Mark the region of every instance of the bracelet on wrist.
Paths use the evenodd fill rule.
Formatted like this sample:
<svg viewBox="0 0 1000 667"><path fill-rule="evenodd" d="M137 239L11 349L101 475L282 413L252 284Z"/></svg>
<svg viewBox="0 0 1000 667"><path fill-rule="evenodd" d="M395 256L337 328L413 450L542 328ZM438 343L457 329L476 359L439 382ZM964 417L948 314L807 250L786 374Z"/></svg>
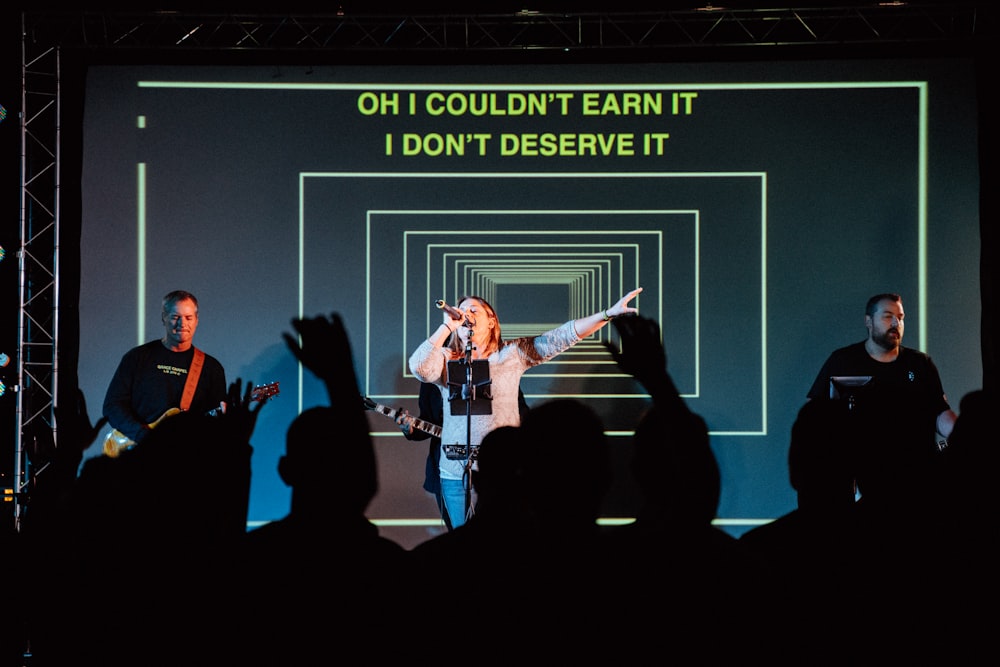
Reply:
<svg viewBox="0 0 1000 667"><path fill-rule="evenodd" d="M603 312L603 319L605 322L609 321L614 317L609 315L607 310L606 308Z"/></svg>

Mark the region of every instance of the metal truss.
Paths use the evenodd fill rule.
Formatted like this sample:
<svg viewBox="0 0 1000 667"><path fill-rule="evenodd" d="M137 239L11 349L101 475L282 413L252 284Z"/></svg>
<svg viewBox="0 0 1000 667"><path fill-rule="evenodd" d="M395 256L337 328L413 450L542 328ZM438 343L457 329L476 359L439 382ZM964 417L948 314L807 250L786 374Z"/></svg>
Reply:
<svg viewBox="0 0 1000 667"><path fill-rule="evenodd" d="M117 12L73 11L29 14L27 28L30 40L93 49L166 49L179 52L200 50L356 51L417 50L421 51L643 49L756 46L967 42L984 34L985 3L945 3L873 2L851 6L757 9L734 9L709 5L698 8L656 11L552 12L522 10L505 13L352 13L343 10L327 13L125 11Z"/></svg>
<svg viewBox="0 0 1000 667"><path fill-rule="evenodd" d="M12 485L4 494L13 495L15 526L19 527L30 482L29 461L37 452L38 441L31 434L54 431L54 401L58 384L57 361L59 246L59 51L54 44L32 54L22 43L21 146L19 281L19 303L17 361L15 458Z"/></svg>
<svg viewBox="0 0 1000 667"><path fill-rule="evenodd" d="M703 59L727 46L764 56L758 47L809 47L909 46L921 50L929 46L962 47L981 44L996 36L990 2L947 3L876 2L847 6L759 9L738 9L712 6L656 11L563 12L522 10L493 13L429 12L280 12L35 10L21 12L22 43L21 186L20 208L18 370L14 482L15 521L20 518L32 475L47 464L32 433L49 428L58 447L54 416L58 385L60 108L60 54L83 51L96 59L195 56L202 62L216 62L229 55L269 58L289 54L313 59L317 54L358 55L368 61L375 54L455 54L464 59L475 54L566 52L603 54L610 61L630 53L642 58L675 57L682 51ZM766 57L778 57L778 51L768 51Z"/></svg>

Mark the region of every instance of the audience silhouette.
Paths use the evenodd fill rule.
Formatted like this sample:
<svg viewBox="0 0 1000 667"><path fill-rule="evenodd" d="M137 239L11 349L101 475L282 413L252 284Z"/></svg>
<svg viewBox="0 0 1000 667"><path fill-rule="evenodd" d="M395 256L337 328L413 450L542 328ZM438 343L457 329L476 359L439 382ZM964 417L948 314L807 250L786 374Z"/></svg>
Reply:
<svg viewBox="0 0 1000 667"><path fill-rule="evenodd" d="M704 642L708 630L726 637L726 642L712 648L712 659L724 660L730 647L743 659L749 655L746 642L760 626L757 608L761 566L740 548L736 538L714 525L721 493L721 476L704 419L687 408L667 370L667 358L657 321L638 315L616 318L613 323L620 337L620 347L606 343L620 368L634 377L648 392L653 402L636 425L630 470L641 499L635 522L612 528L607 532L609 562L614 574L610 608L628 610L614 617L616 629L628 633L637 654L669 645L672 654L706 650ZM664 610L674 609L669 624L665 623Z"/></svg>
<svg viewBox="0 0 1000 667"><path fill-rule="evenodd" d="M17 554L11 562L22 568L25 576L10 576L12 587L10 599L24 602L23 609L13 604L3 606L13 611L12 619L0 630L3 664L22 666L26 653L35 654L35 665L56 664L51 646L59 646L59 624L69 600L73 600L76 569L75 559L66 551L65 536L73 524L67 519L83 453L95 440L106 419L102 417L92 425L83 393L77 388L74 401L56 406L54 412L60 435L57 448L53 427L42 419L33 421L27 437L32 472L17 525L12 527L11 539L16 551L4 549L7 554Z"/></svg>
<svg viewBox="0 0 1000 667"><path fill-rule="evenodd" d="M525 615L533 589L536 567L533 552L535 528L524 499L523 464L528 452L517 426L501 426L487 433L479 445L478 470L473 473L478 495L477 510L462 525L417 544L409 552L414 579L434 591L441 582L455 581L454 593L429 593L426 589L414 591L414 599L425 599L435 610L446 600L454 600L454 610L414 616L421 637L468 625L475 633L478 645L504 647L506 642L515 642L515 635L504 638L502 633L508 630L512 614Z"/></svg>
<svg viewBox="0 0 1000 667"><path fill-rule="evenodd" d="M995 477L1000 457L995 442L995 410L998 404L996 391L980 389L965 394L959 403L959 414L945 450L941 485L942 511L937 521L938 541L936 568L938 588L934 599L936 610L947 609L953 612L939 617L939 632L947 638L953 659L961 658L971 663L992 648L993 615L984 614L980 605L970 603L970 594L984 601L994 599L998 589L996 570L1000 537L995 520L1000 509L1000 500L995 489Z"/></svg>
<svg viewBox="0 0 1000 667"><path fill-rule="evenodd" d="M75 400L69 404L61 403L53 409L59 433L59 445L56 446L54 430L45 420L39 419L32 422L29 432L30 449L33 462L44 462L33 476L30 483L29 500L21 518L20 532L27 534L36 529L41 530L50 518L65 501L66 496L74 487L84 452L97 438L101 430L107 423L107 418L102 416L95 423L91 423L85 397L79 387L72 394Z"/></svg>
<svg viewBox="0 0 1000 667"><path fill-rule="evenodd" d="M735 537L715 525L723 481L706 420L689 408L670 376L658 322L635 313L612 320L619 341L604 343L620 369L639 383L652 399L635 426L629 472L641 501L633 523L602 529L598 518L612 479L610 444L598 412L578 399L556 398L537 403L518 425L487 432L478 454L476 511L465 524L407 550L383 536L365 514L380 488L376 455L357 383L349 338L339 314L291 320L297 335L282 334L291 354L324 384L330 404L308 407L289 424L277 472L292 491L287 516L246 532L253 431L261 404L239 379L230 386L226 413L218 418L186 412L162 421L140 445L113 458L80 459L105 422L91 423L83 397L58 413L61 441L57 451L51 433L39 433L33 446L53 452L51 466L33 481L31 501L18 529L2 534L4 555L27 564L27 575L9 589L28 600L23 618L2 618L0 664L18 664L30 649L32 667L69 665L292 664L373 656L406 659L421 639L466 640L494 660L553 659L676 657L699 662L766 659L770 662L828 663L854 659L976 658L987 646L991 619L968 604L970 593L989 599L995 589L997 501L990 482L998 456L987 429L995 394L980 390L965 395L946 450L900 488L881 487L857 502L855 481L864 476L866 439L890 437L893 421L847 413L838 401L807 401L791 427L787 464L797 506L775 520ZM776 628L780 642L763 633Z"/></svg>
<svg viewBox="0 0 1000 667"><path fill-rule="evenodd" d="M20 667L23 663L23 657L28 644L28 621L25 617L24 608L14 601L30 600L31 588L28 578L14 575L19 568L25 568L25 564L31 562L30 555L25 546L25 538L16 531L12 513L0 527L0 564L8 579L5 585L5 596L9 596L9 603L0 606L0 667Z"/></svg>
<svg viewBox="0 0 1000 667"><path fill-rule="evenodd" d="M358 659L359 651L370 651L388 627L402 627L408 555L401 545L380 535L364 513L378 490L377 464L369 426L356 381L351 347L339 314L292 321L302 343L285 333L290 351L325 384L332 404L307 408L293 420L287 431L285 452L277 464L280 477L292 490L290 511L285 517L246 532L234 594L238 622L235 626L245 664L298 664L317 660Z"/></svg>
<svg viewBox="0 0 1000 667"><path fill-rule="evenodd" d="M787 651L794 647L798 656L809 656L809 662L851 658L861 648L855 644L854 615L845 612L843 597L858 589L865 573L859 551L863 549L856 504L854 455L845 421L844 406L837 401L807 401L800 409L792 426L787 457L789 481L796 494L797 504L795 508L771 522L748 530L740 536L740 544L766 567L767 594L773 605L773 622L784 629Z"/></svg>
<svg viewBox="0 0 1000 667"><path fill-rule="evenodd" d="M608 615L606 581L615 574L609 569L598 519L603 501L611 484L613 475L609 445L602 420L593 408L578 399L554 398L534 406L521 423L522 438L530 452L524 475L526 502L535 524L533 595L532 617L553 656L565 655L581 661L595 658L596 643L591 640L604 630ZM561 619L563 623L553 623L551 619Z"/></svg>
<svg viewBox="0 0 1000 667"><path fill-rule="evenodd" d="M995 533L984 529L991 525L1000 507L1000 500L994 490L994 479L1000 457L991 434L994 412L997 406L995 392L980 389L968 393L961 399L959 416L943 454L942 472L939 478L943 511L939 523L940 530L946 531L943 540L950 545L964 545L969 548L970 555L977 556L996 551Z"/></svg>
<svg viewBox="0 0 1000 667"><path fill-rule="evenodd" d="M468 611L462 611L462 587L457 588L458 613L427 618L430 633L472 622L477 645L489 646L492 658L514 659L529 650L535 656L587 657L587 643L580 640L592 630L599 631L604 610L598 598L598 577L603 576L597 520L602 499L610 483L610 459L602 423L595 411L574 399L552 399L532 407L518 427L499 427L487 433L481 444L475 481L479 494L477 510L464 525L427 540L412 549L413 567L436 581L468 581Z"/></svg>
<svg viewBox="0 0 1000 667"><path fill-rule="evenodd" d="M84 664L131 665L201 664L200 656L205 646L215 646L217 586L220 570L245 530L252 448L249 442L260 406L249 406L249 390L244 396L239 379L229 387L229 411L219 418L190 412L180 413L160 423L141 444L114 458L101 456L85 460L76 480L59 502L51 506L45 523L34 524L29 532L38 559L33 565L39 577L39 599L33 604L30 634L34 665Z"/></svg>
<svg viewBox="0 0 1000 667"><path fill-rule="evenodd" d="M422 567L441 570L441 575L450 570L461 569L463 563L476 563L479 568L487 560L510 551L514 555L530 547L528 542L534 534L532 520L525 502L523 484L525 446L518 427L502 426L488 432L481 443L478 458L478 470L473 472L479 499L476 512L461 526L423 541L411 549L414 560ZM486 579L478 582L476 587L493 585L493 581Z"/></svg>
<svg viewBox="0 0 1000 667"><path fill-rule="evenodd" d="M900 518L900 525L889 525L885 512L862 513L866 532L863 550L867 570L862 595L858 595L860 613L857 618L871 627L870 636L881 632L882 654L875 657L890 657L923 662L938 661L956 664L977 662L992 649L993 617L974 601L992 600L998 591L996 572L998 532L994 521L998 504L993 481L998 456L993 437L987 429L996 406L995 393L978 389L961 398L958 416L934 475L923 490L924 497L910 507L910 515ZM884 635L885 619L891 617L898 630L890 643ZM865 505L863 494L858 506Z"/></svg>

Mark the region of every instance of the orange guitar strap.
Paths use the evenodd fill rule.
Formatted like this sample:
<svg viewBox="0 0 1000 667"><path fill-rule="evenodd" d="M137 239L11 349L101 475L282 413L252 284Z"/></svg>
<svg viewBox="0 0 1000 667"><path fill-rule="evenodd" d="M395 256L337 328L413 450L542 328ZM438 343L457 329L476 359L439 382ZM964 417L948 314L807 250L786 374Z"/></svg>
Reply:
<svg viewBox="0 0 1000 667"><path fill-rule="evenodd" d="M187 411L191 404L195 391L204 361L204 352L197 348L194 348L194 354L191 365L189 369L182 396L181 402L179 407L183 411Z"/></svg>

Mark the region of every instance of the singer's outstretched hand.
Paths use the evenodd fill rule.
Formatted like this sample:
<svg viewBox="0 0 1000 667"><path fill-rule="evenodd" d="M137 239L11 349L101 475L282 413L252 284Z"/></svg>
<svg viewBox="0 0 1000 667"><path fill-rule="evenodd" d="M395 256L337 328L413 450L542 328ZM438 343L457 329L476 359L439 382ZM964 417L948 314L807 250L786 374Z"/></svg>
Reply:
<svg viewBox="0 0 1000 667"><path fill-rule="evenodd" d="M638 314L638 308L627 305L643 291L643 287L639 287L624 295L620 300L605 311L606 316L611 317L615 317L623 315Z"/></svg>
<svg viewBox="0 0 1000 667"><path fill-rule="evenodd" d="M638 307L627 305L643 291L642 286L632 290L623 296L614 304L603 310L582 318L575 320L574 324L577 334L582 338L589 336L605 325L614 318L638 313Z"/></svg>

